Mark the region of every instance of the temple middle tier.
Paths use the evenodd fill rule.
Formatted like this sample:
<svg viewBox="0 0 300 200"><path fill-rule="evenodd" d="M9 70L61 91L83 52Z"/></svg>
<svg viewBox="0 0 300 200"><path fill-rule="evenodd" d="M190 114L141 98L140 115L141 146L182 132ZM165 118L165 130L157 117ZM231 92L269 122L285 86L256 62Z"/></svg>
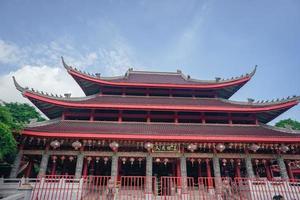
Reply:
<svg viewBox="0 0 300 200"><path fill-rule="evenodd" d="M14 78L16 88L48 117L51 119L61 117L64 119L75 120L106 121L130 121L153 122L193 123L247 124L267 123L285 111L299 103L299 97L294 97L276 101L260 103L254 102L240 102L219 98L199 98L177 97L132 96L122 95L104 95L98 94L80 98L72 97L68 96L64 97L60 97L39 92L21 87Z"/></svg>

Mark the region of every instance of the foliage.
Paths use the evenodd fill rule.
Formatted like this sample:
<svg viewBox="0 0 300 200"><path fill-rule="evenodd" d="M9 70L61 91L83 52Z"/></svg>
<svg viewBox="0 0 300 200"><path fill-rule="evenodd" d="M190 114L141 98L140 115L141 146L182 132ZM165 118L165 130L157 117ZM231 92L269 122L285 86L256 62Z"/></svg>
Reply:
<svg viewBox="0 0 300 200"><path fill-rule="evenodd" d="M5 103L5 105L8 109L9 111L12 115L14 123L21 124L25 124L30 122L30 119L37 119L37 121L42 121L46 120L42 117L41 118L41 114L35 110L35 108L25 103Z"/></svg>
<svg viewBox="0 0 300 200"><path fill-rule="evenodd" d="M16 142L14 138L13 133L17 133L21 129L25 126L24 125L30 122L30 119L36 119L40 121L46 120L35 110L35 108L27 104L15 103L5 103L2 105L0 104L0 162L6 161L10 158L14 156L16 151Z"/></svg>
<svg viewBox="0 0 300 200"><path fill-rule="evenodd" d="M286 128L289 127L292 129L296 130L300 130L300 122L299 122L295 120L293 120L289 118L289 119L282 120L276 123L275 126L280 127Z"/></svg>
<svg viewBox="0 0 300 200"><path fill-rule="evenodd" d="M2 161L6 156L15 154L16 148L16 142L13 136L12 132L12 128L14 128L16 127L14 123L13 124L13 119L10 112L9 112L7 108L1 105L0 106L0 161Z"/></svg>

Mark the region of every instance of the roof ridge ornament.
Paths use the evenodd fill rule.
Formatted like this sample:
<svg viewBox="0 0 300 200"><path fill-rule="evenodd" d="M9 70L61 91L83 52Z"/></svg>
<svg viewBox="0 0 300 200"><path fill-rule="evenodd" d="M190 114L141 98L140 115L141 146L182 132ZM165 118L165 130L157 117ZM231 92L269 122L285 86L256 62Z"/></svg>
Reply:
<svg viewBox="0 0 300 200"><path fill-rule="evenodd" d="M72 67L66 64L62 55L61 58L64 68L68 70L71 69L72 69Z"/></svg>
<svg viewBox="0 0 300 200"><path fill-rule="evenodd" d="M24 91L29 89L30 88L26 87L25 88L20 85L16 80L15 76L12 76L14 84L17 90L21 91L19 92L24 92Z"/></svg>
<svg viewBox="0 0 300 200"><path fill-rule="evenodd" d="M255 100L253 98L249 98L247 99L249 104L250 102L252 104Z"/></svg>

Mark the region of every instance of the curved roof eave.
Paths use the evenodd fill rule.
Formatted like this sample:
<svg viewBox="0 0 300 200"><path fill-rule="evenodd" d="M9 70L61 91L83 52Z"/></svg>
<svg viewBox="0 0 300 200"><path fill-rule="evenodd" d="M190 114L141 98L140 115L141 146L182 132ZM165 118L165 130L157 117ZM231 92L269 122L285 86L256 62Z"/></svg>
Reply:
<svg viewBox="0 0 300 200"><path fill-rule="evenodd" d="M288 109L298 104L300 97L297 96L292 98L282 100L277 102L259 103L248 103L246 108L244 103L240 103L241 106L243 105L244 107L238 107L214 106L204 106L172 105L142 105L144 104L136 105L124 104L120 105L116 104L100 104L98 103L80 104L80 101L86 100L97 96L95 95L91 96L82 98L62 98L51 94L51 96L46 93L30 90L19 85L14 76L13 78L14 82L17 89L22 92L23 96L27 98L33 102L44 114L50 118L51 114L47 113L47 110L42 110L40 106L37 102L45 103L54 107L61 108L65 107L70 108L82 108L91 109L100 108L107 109L133 109L144 110L148 109L153 110L169 110L182 111L215 112L245 112L254 113L267 112L277 110ZM237 102L232 102L228 100L223 100L228 103L237 104ZM253 105L259 105L262 107L250 107ZM274 119L277 116L272 116Z"/></svg>
<svg viewBox="0 0 300 200"><path fill-rule="evenodd" d="M180 72L181 77L187 81L191 82L191 84L182 84L160 83L152 83L126 82L122 81L114 82L114 79L126 79L126 76L110 77L111 78L99 77L95 76L85 72L83 72L66 64L63 58L62 59L63 65L67 70L70 75L79 83L78 79L82 79L89 82L101 85L127 87L148 87L153 88L157 87L161 88L165 88L188 89L186 88L195 89L221 89L225 87L235 86L242 85L249 81L256 72L257 67L256 65L254 69L251 73L234 78L221 80L217 79L214 81L205 81L194 79L188 78ZM83 90L85 88L81 86ZM131 72L132 74L136 72ZM130 71L126 72L130 73Z"/></svg>

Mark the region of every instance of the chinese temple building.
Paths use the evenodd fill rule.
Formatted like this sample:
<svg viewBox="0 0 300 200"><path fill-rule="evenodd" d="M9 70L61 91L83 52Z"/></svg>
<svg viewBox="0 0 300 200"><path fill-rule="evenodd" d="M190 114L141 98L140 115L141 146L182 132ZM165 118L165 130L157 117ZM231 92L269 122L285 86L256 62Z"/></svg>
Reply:
<svg viewBox="0 0 300 200"><path fill-rule="evenodd" d="M277 128L266 124L281 114L299 103L300 97L296 96L269 101L255 102L252 98L243 103L228 99L254 76L256 68L250 73L239 77L228 79L217 78L209 81L198 80L184 74L179 70L175 72L153 72L128 70L124 76L110 77L103 77L99 74L88 74L68 65L62 60L64 67L83 90L85 97L73 97L69 94L59 96L20 86L14 77L15 87L42 112L49 120L42 122L32 122L15 137L19 143L19 151L11 173L11 178L22 177L34 178L39 176L70 177L77 179L89 177L108 177L116 184L128 186L139 177L140 182L132 185L145 185L145 194L173 194L163 185L182 187L182 191L192 185L200 188L201 183L209 189L219 186L216 180L257 179L266 181L279 180L297 180L300 176L300 132L288 128Z"/></svg>

